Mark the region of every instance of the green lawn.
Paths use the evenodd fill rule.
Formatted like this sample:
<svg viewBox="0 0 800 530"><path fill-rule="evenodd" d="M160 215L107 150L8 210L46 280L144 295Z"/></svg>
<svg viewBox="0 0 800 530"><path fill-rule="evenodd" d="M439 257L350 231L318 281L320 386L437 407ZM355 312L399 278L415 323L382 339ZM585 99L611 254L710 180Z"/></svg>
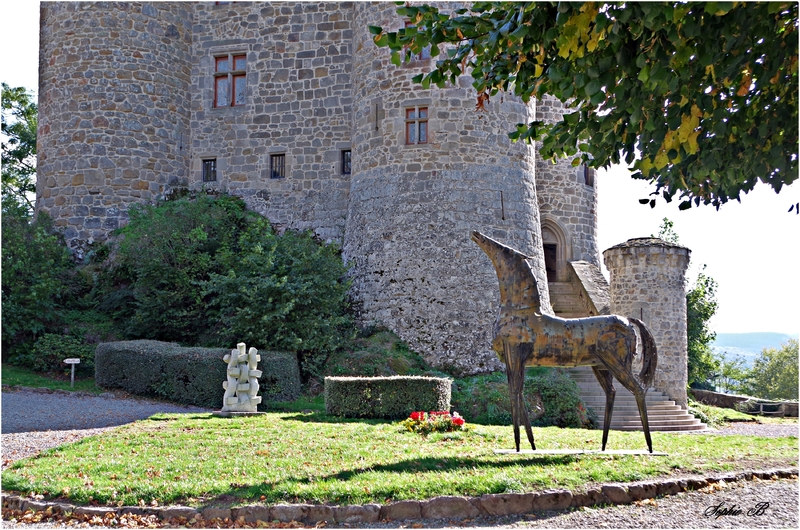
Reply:
<svg viewBox="0 0 800 530"><path fill-rule="evenodd" d="M218 419L209 414L161 415L48 451L38 457L17 462L2 474L3 489L63 497L82 504L93 500L102 504L177 503L204 505L221 498L227 502L295 502L353 504L427 498L439 495L479 495L487 493L535 491L550 488L585 489L589 484L616 481L627 482L678 473L699 473L797 465L798 455L797 437L771 438L653 433L654 450L669 452L669 457L633 456L569 456L495 455L493 449L513 447L511 427L474 425L468 432L432 435L427 438L402 430L397 422L337 420L317 410L311 413L293 412L271 413L255 418ZM602 432L551 427L534 429L538 449L600 449ZM645 449L643 433L610 432L608 449Z"/></svg>
<svg viewBox="0 0 800 530"><path fill-rule="evenodd" d="M39 374L27 369L7 364L2 364L2 384L11 386L40 387L72 391L80 391L96 393L100 393L104 391L96 386L93 377L85 378L79 378L76 374L74 389L70 385L70 380L69 369L66 369L65 374L59 374L60 378L56 379L49 375Z"/></svg>

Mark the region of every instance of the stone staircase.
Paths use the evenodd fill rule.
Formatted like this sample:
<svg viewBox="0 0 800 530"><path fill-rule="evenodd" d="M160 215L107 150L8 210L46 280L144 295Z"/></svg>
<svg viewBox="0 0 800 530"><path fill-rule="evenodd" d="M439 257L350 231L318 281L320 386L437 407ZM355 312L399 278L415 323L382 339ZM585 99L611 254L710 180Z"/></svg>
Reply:
<svg viewBox="0 0 800 530"><path fill-rule="evenodd" d="M550 294L550 299L553 310L556 315L562 318L578 318L587 316L587 309L586 304L583 300L578 287L571 282L549 282L548 287Z"/></svg>
<svg viewBox="0 0 800 530"><path fill-rule="evenodd" d="M662 392L652 389L647 392L646 401L650 431L694 431L707 429L707 425L703 423L678 405ZM639 415L639 411L632 393L615 380L614 385L616 392L611 425L611 430L634 431L639 431L643 429ZM598 427L602 429L604 420L605 404L605 394L596 379L591 367L578 367L567 370L578 385L582 399L588 408L594 409L599 423Z"/></svg>

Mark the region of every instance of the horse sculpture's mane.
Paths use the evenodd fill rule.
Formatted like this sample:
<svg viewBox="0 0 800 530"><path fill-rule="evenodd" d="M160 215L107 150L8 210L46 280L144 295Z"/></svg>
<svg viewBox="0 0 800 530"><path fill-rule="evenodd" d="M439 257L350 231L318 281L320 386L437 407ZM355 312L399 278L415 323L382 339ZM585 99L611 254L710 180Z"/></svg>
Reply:
<svg viewBox="0 0 800 530"><path fill-rule="evenodd" d="M541 309L541 300L539 286L528 260L533 258L513 248L503 244L474 230L471 237L484 251L489 257L495 268L499 284L501 306L505 306L519 302L534 308L539 313Z"/></svg>

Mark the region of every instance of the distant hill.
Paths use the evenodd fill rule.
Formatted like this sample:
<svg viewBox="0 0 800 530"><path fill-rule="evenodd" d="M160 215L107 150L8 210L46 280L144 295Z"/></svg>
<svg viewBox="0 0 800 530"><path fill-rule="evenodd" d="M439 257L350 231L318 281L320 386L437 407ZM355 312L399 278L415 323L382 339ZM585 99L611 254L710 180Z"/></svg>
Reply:
<svg viewBox="0 0 800 530"><path fill-rule="evenodd" d="M781 333L765 332L757 332L753 333L718 333L715 340L711 345L712 349L716 352L724 354L726 358L734 358L741 355L745 360L747 367L752 366L753 361L758 357L764 348L779 348L781 344L796 336L789 335Z"/></svg>

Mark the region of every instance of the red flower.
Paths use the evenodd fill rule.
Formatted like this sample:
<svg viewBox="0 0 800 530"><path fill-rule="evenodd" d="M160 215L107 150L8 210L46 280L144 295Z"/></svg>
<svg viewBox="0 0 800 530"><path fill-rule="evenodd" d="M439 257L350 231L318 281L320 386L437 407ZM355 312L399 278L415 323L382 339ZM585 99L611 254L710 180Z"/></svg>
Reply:
<svg viewBox="0 0 800 530"><path fill-rule="evenodd" d="M461 417L454 417L452 420L453 424L457 425L458 426L462 426L465 424L465 420Z"/></svg>
<svg viewBox="0 0 800 530"><path fill-rule="evenodd" d="M423 412L412 412L409 418L415 421L423 421L424 419L425 413Z"/></svg>

